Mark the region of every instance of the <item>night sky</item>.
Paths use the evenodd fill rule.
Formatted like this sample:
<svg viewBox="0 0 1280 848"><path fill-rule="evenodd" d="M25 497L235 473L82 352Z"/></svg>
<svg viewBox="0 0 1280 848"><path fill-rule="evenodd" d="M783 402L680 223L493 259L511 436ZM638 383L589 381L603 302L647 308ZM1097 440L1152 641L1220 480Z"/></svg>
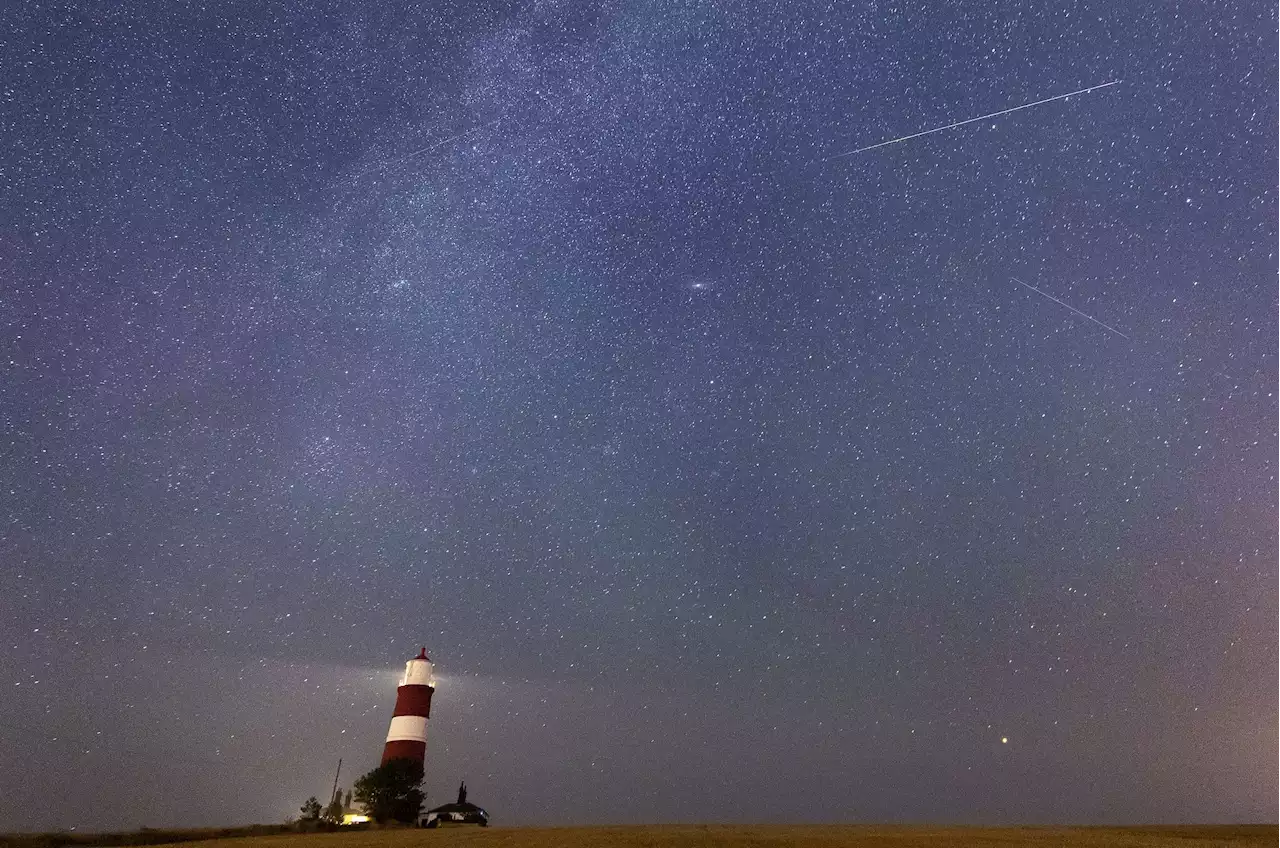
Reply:
<svg viewBox="0 0 1280 848"><path fill-rule="evenodd" d="M15 0L0 21L0 830L282 822L310 795L326 797L339 756L345 785L378 762L402 665L425 644L439 671L427 758L429 805L445 803L461 779L498 824L693 821L1129 822L1275 820L1277 721L1276 13L1274 2L834 3L809 0L466 3L259 2L48 4ZM1120 84L853 155L857 148L1114 80Z"/></svg>

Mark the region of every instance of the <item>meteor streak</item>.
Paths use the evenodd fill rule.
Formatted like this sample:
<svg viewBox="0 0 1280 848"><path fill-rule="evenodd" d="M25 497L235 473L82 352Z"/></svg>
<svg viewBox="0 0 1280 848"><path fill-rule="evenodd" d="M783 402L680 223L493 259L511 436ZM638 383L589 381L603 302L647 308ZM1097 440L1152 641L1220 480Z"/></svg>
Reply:
<svg viewBox="0 0 1280 848"><path fill-rule="evenodd" d="M351 177L352 182L365 175L393 165L399 165L440 147L501 123L503 119L499 118L491 122L473 127L467 130L448 137L436 140L426 147L398 157L390 158L376 162Z"/></svg>
<svg viewBox="0 0 1280 848"><path fill-rule="evenodd" d="M1087 319L1113 333L1129 341L1129 337L1114 328L1046 293L1041 290L1022 281L1013 276L1013 281L1065 307L1075 313Z"/></svg>
<svg viewBox="0 0 1280 848"><path fill-rule="evenodd" d="M1090 93L1096 90L1119 84L1123 80L1115 80L1013 107L1007 109L929 129L909 135L881 142L824 158L818 161L828 161L849 156L927 135L959 127L971 123L1004 115L1021 110L1077 95Z"/></svg>

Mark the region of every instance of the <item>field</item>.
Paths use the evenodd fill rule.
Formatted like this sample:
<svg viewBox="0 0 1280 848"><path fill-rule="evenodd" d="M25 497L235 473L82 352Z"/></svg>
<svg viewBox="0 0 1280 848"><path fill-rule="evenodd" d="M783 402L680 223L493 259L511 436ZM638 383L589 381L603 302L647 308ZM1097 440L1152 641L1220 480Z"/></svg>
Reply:
<svg viewBox="0 0 1280 848"><path fill-rule="evenodd" d="M1253 846L1271 848L1277 844L1278 830L1276 825L1236 826L1200 826L1005 828L847 825L837 826L798 826L673 825L649 826L560 828L444 828L437 830L403 830L321 834L294 834L186 842L182 848L447 848L707 848L881 848L906 848L1038 846L1060 846L1064 848L1221 848Z"/></svg>

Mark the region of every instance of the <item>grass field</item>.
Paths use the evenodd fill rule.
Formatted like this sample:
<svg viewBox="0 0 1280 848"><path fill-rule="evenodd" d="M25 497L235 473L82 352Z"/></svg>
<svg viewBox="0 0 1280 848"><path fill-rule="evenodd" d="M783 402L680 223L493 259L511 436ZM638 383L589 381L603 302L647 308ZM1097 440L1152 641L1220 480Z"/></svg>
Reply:
<svg viewBox="0 0 1280 848"><path fill-rule="evenodd" d="M265 836L184 843L183 848L446 848L633 848L836 848L843 845L852 848L939 848L943 846L1062 846L1068 848L1201 848L1258 846L1275 847L1280 833L1275 825L1239 826L1158 826L1146 827L1004 828L905 826L796 826L673 825L649 826L558 828L444 828L436 830L407 830Z"/></svg>

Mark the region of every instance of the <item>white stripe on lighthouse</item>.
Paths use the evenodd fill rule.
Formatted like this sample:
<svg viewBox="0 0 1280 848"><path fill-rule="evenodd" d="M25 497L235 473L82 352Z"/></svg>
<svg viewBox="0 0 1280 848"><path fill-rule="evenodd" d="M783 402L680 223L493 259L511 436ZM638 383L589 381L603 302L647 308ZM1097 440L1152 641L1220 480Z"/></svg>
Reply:
<svg viewBox="0 0 1280 848"><path fill-rule="evenodd" d="M392 718L386 741L415 741L426 742L427 717L419 716L396 716Z"/></svg>

